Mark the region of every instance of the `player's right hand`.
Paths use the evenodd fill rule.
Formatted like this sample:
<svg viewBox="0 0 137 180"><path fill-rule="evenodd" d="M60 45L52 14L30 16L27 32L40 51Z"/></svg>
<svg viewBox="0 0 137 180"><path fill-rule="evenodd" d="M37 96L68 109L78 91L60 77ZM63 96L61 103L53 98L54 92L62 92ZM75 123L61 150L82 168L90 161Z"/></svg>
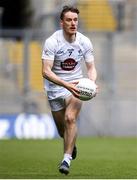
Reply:
<svg viewBox="0 0 137 180"><path fill-rule="evenodd" d="M73 81L75 82L70 82L68 83L66 88L77 98L81 97L80 96L80 92L78 88L76 86L78 83L78 81Z"/></svg>

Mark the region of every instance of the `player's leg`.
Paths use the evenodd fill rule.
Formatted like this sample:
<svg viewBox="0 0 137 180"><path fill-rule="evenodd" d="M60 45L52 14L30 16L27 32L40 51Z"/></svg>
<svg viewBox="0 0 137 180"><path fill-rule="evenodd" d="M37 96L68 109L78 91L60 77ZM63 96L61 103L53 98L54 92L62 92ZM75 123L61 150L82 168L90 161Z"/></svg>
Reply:
<svg viewBox="0 0 137 180"><path fill-rule="evenodd" d="M54 103L50 103L52 104L52 108L53 110L54 109L54 111L52 111L53 118L57 128L59 134L63 139L64 137L64 123L65 111L65 107L62 109L58 111L56 111L55 112L55 107L53 108L53 104ZM72 154L72 159L75 159L76 158L77 150L75 146L74 146ZM57 106L56 107L57 109Z"/></svg>
<svg viewBox="0 0 137 180"><path fill-rule="evenodd" d="M70 159L71 161L72 152L73 150L73 154L76 154L75 148L74 147L76 140L77 131L76 120L80 110L81 106L81 101L73 96L72 96L69 91L67 94L66 92L67 97L65 101L62 98L51 100L49 102L54 120L60 136L64 138L64 158L68 159L65 162L63 158L63 160L61 164L59 169L61 173L69 174L67 173L69 173ZM66 133L63 132L66 130ZM64 136L65 133L65 138Z"/></svg>
<svg viewBox="0 0 137 180"><path fill-rule="evenodd" d="M81 108L82 102L78 99L73 96L72 96L68 98L67 97L66 104L65 118L64 127L64 157L59 169L61 173L68 174L69 172L69 168L72 157L72 153L74 150L75 145L76 141L77 133L77 126L76 121L77 119Z"/></svg>
<svg viewBox="0 0 137 180"><path fill-rule="evenodd" d="M80 99L73 97L75 96L72 96L66 100L66 105L65 118L65 122L64 139L64 152L68 154L72 154L73 149L76 141L77 133L77 125L76 121L78 117L82 104L81 100L78 100Z"/></svg>
<svg viewBox="0 0 137 180"><path fill-rule="evenodd" d="M52 115L57 128L58 132L61 138L62 137L63 139L64 135L64 121L65 109L62 109L58 111L52 111Z"/></svg>
<svg viewBox="0 0 137 180"><path fill-rule="evenodd" d="M64 124L65 120L64 122L65 110L65 106L64 108L65 103L63 106L62 101L58 100L51 100L53 101L49 101L51 107L53 118L57 128L59 134L63 139L64 137L64 128L65 122ZM67 162L65 161L63 162L62 160L61 166L60 164L59 170L61 173L68 174L69 172L69 166Z"/></svg>
<svg viewBox="0 0 137 180"><path fill-rule="evenodd" d="M61 137L64 137L64 121L65 109L65 105L64 100L60 98L61 99L56 98L58 99L49 100L49 104L51 108L52 115L57 128L58 132Z"/></svg>

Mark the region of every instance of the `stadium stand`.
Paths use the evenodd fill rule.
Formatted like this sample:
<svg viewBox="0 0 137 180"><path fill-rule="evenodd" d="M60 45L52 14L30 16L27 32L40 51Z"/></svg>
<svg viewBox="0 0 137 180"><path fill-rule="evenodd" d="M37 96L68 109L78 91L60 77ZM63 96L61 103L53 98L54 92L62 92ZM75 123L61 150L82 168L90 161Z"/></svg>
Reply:
<svg viewBox="0 0 137 180"><path fill-rule="evenodd" d="M41 47L39 43L35 41L31 41L29 44L29 68L30 66L29 73L29 77L30 83L29 81L30 89L36 91L41 91L42 87L42 78L40 72L41 74L41 60L40 62L41 56ZM10 48L9 49L9 59L11 64L15 66L18 66L18 72L17 81L19 85L20 89L22 89L23 85L23 71L19 71L20 67L23 68L23 60L24 56L23 52L24 48L24 45L22 41L16 41L11 44L10 42L9 44Z"/></svg>
<svg viewBox="0 0 137 180"><path fill-rule="evenodd" d="M110 31L115 31L117 26L116 18L114 16L113 11L111 6L107 0L103 0L99 1L95 0L87 0L83 1L79 1L78 5L80 10L80 14L81 20L85 29L89 30L93 30Z"/></svg>
<svg viewBox="0 0 137 180"><path fill-rule="evenodd" d="M32 42L31 42L29 47L30 49L30 85L32 89L36 91L40 91L40 93L43 88L43 85L41 71L41 46L38 42L34 41Z"/></svg>

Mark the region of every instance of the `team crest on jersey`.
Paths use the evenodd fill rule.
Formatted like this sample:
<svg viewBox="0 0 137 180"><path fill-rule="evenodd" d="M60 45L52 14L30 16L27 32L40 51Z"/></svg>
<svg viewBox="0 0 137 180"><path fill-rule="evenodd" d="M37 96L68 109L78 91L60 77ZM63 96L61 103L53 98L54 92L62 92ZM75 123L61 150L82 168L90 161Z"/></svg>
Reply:
<svg viewBox="0 0 137 180"><path fill-rule="evenodd" d="M74 60L75 59L69 58L67 59L63 62L61 62L61 67L63 70L70 71L74 69L77 64L78 63Z"/></svg>

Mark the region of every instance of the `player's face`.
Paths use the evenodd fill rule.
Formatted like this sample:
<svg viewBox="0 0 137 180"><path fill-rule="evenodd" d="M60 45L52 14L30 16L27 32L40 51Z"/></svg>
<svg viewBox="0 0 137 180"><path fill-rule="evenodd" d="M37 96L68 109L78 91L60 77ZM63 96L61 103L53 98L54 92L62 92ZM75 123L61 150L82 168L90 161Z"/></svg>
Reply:
<svg viewBox="0 0 137 180"><path fill-rule="evenodd" d="M65 13L63 20L61 21L61 25L66 34L71 35L75 34L77 30L78 22L78 14L73 12L68 11L70 12Z"/></svg>

